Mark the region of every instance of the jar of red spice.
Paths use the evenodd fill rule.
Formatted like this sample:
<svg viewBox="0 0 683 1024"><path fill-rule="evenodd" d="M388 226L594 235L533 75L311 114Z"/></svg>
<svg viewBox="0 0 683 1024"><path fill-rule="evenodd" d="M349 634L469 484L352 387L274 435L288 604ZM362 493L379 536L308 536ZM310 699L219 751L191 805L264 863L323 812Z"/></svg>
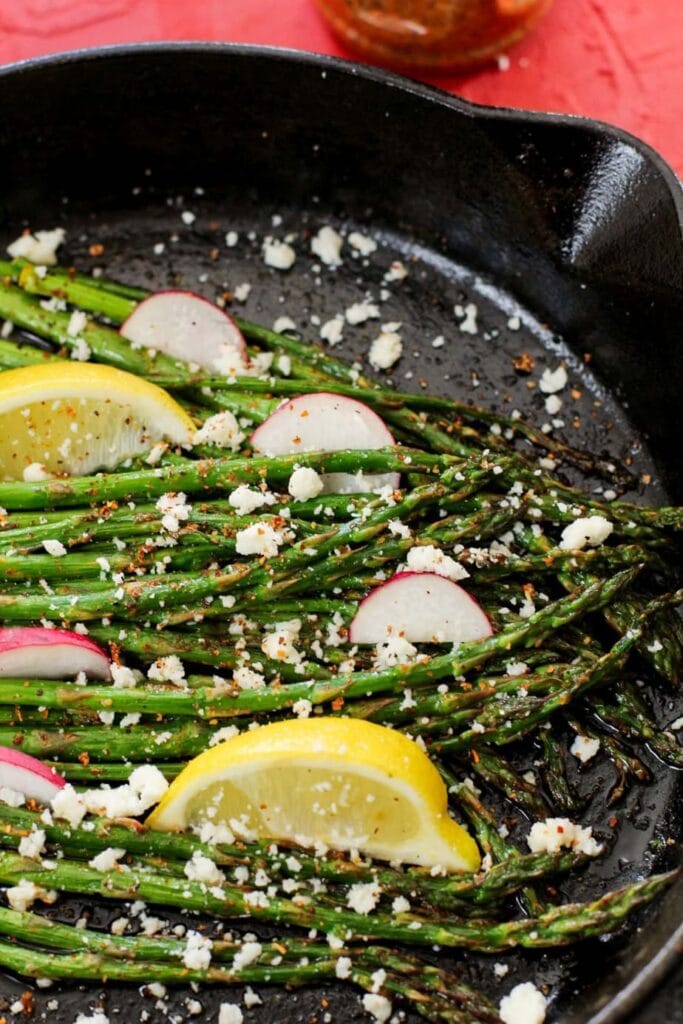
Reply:
<svg viewBox="0 0 683 1024"><path fill-rule="evenodd" d="M337 36L349 47L370 61L401 70L444 71L483 63L502 53L525 34L551 4L552 0L317 0L318 6Z"/></svg>

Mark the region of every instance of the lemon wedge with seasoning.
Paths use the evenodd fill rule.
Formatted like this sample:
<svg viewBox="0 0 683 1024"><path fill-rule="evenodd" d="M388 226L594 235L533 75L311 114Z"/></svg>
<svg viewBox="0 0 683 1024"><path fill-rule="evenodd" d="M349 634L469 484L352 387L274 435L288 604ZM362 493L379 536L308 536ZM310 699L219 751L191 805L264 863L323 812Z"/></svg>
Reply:
<svg viewBox="0 0 683 1024"><path fill-rule="evenodd" d="M468 832L448 815L446 788L433 764L417 744L399 732L363 720L330 717L279 722L248 731L204 751L185 767L146 822L154 830L198 829L206 823L227 825L237 836L248 839L265 838L311 846L320 843L338 850L356 850L376 858L459 871L476 871L480 862L478 847Z"/></svg>
<svg viewBox="0 0 683 1024"><path fill-rule="evenodd" d="M111 468L124 459L151 449L155 443L165 439L175 443L189 443L195 426L182 408L161 388L141 378L107 365L70 362L55 362L0 372L0 480L39 479L43 473L84 475L101 468Z"/></svg>

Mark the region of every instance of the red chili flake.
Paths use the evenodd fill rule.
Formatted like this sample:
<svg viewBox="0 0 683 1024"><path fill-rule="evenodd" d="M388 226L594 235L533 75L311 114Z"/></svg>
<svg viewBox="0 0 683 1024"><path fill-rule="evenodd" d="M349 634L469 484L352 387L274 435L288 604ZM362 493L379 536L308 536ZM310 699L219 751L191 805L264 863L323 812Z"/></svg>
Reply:
<svg viewBox="0 0 683 1024"><path fill-rule="evenodd" d="M89 753L84 751L78 755L78 761L85 767L89 766L90 761L90 757Z"/></svg>
<svg viewBox="0 0 683 1024"><path fill-rule="evenodd" d="M610 828L615 828L618 824L618 819L616 816L612 816L609 820L608 823Z"/></svg>
<svg viewBox="0 0 683 1024"><path fill-rule="evenodd" d="M102 243L94 243L88 247L88 252L90 256L97 257L103 255L105 248Z"/></svg>
<svg viewBox="0 0 683 1024"><path fill-rule="evenodd" d="M525 351L512 359L514 369L518 372L527 374L533 372L535 366L535 362L533 356L529 352Z"/></svg>
<svg viewBox="0 0 683 1024"><path fill-rule="evenodd" d="M345 702L343 696L339 696L333 700L331 704L332 710L336 711L340 711L343 707Z"/></svg>

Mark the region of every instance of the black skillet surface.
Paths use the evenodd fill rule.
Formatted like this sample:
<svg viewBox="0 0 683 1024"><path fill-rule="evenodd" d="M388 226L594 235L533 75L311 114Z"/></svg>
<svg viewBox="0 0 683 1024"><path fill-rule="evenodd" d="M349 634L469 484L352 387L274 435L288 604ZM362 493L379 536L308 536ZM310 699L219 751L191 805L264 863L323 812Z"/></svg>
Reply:
<svg viewBox="0 0 683 1024"><path fill-rule="evenodd" d="M681 500L678 348L683 300L683 197L671 171L645 145L614 129L581 120L478 108L385 73L310 55L207 44L171 44L67 55L0 71L0 230L3 246L28 223L33 229L63 224L69 233L64 258L146 286L180 283L213 296L246 281L253 285L244 312L267 323L284 314L293 318L306 337L316 338L318 324L370 292L378 299L390 260L402 258L410 273L382 303L382 321L402 321L406 353L394 372L399 386L431 389L548 421L541 398L513 369L512 358L525 350L536 358L534 377L563 358L578 397L566 395L557 434L585 447L632 459L635 474L650 473L653 483L638 489L644 501ZM493 979L493 958L445 957L497 998L521 979L547 985L552 998L549 1020L573 1024L612 1024L625 1016L673 963L683 935L681 887L618 937L559 954L502 957L511 967L503 983ZM680 828L681 789L675 774L645 755L657 778L652 787L631 790L623 804L608 810L604 799L612 780L610 768L598 758L578 777L582 792L593 795L583 816L602 837L619 836L611 856L562 888L567 897L583 898L672 863ZM61 986L36 993L36 1016L63 1024L101 1003L113 1021L190 1020L185 991L158 1001L133 989ZM255 1024L365 1020L357 995L336 987L292 994L262 989L263 1005L244 1013ZM314 267L306 236L325 224L368 232L382 242L367 262L348 255L337 272ZM286 275L264 267L259 246L265 233L280 236L296 232L297 262ZM346 329L341 354L363 356L377 322ZM69 921L91 911L93 923L106 923L102 908L72 899L58 911ZM236 991L199 993L204 1018L215 1020L220 1001L240 999ZM461 332L452 307L472 302L478 310L476 335ZM8 1005L26 987L7 976L1 986ZM666 696L657 702L662 723L678 715ZM519 750L518 765L533 768L534 750ZM224 244L228 229L240 234L236 247ZM180 219L183 210L197 214L191 226ZM438 334L447 338L443 348L430 345ZM520 837L528 827L518 813ZM517 315L522 329L508 326Z"/></svg>

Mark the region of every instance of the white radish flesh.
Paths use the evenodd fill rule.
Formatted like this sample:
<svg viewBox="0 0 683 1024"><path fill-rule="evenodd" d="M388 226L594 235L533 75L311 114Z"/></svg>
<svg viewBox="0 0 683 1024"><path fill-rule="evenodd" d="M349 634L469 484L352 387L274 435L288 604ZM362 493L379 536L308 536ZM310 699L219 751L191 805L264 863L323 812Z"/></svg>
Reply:
<svg viewBox="0 0 683 1024"><path fill-rule="evenodd" d="M0 629L0 678L18 678L59 679L73 677L83 671L88 677L106 680L111 679L110 662L105 652L91 640L73 631L36 627L13 627Z"/></svg>
<svg viewBox="0 0 683 1024"><path fill-rule="evenodd" d="M349 627L349 641L353 644L377 644L399 634L412 643L457 643L476 640L492 635L491 623L481 607L462 587L445 577L432 573L403 572L398 574L370 592L361 603Z"/></svg>
<svg viewBox="0 0 683 1024"><path fill-rule="evenodd" d="M200 295L189 291L168 290L155 293L140 303L121 326L120 333L136 347L154 349L171 357L194 363L211 373L232 376L244 371L249 363L247 349L242 333L233 318Z"/></svg>
<svg viewBox="0 0 683 1024"><path fill-rule="evenodd" d="M255 430L251 438L252 447L258 452L269 455L279 455L300 452L332 452L342 450L376 449L395 445L394 439L384 422L370 407L354 399L325 392L298 396L285 402ZM400 483L399 473L373 474L361 474L331 473L322 475L324 486L323 493L354 493L379 490L386 487L396 489Z"/></svg>
<svg viewBox="0 0 683 1024"><path fill-rule="evenodd" d="M0 788L10 789L28 798L32 798L44 804L49 804L66 782L53 768L33 757L13 748L0 746Z"/></svg>

